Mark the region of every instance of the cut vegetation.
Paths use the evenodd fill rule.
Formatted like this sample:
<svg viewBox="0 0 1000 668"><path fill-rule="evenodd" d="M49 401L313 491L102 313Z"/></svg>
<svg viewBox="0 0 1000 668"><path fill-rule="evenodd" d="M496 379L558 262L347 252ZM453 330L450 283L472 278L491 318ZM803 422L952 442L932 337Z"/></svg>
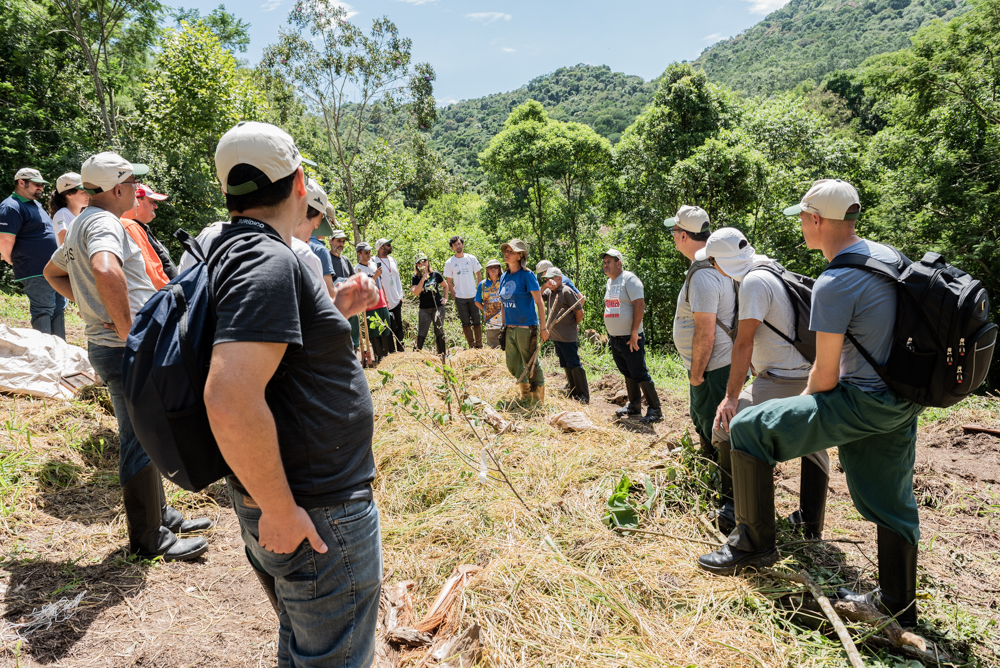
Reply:
<svg viewBox="0 0 1000 668"><path fill-rule="evenodd" d="M765 666L846 665L844 648L800 584L769 576L723 578L701 572L694 560L719 540L699 518L707 508L715 467L699 458L687 435L685 380L672 359L657 356L651 366L663 393L664 424L633 430L612 423L613 398L622 385L606 352L585 346L593 403L582 407L560 396L554 358L543 358L550 388L544 408L521 406L499 350L460 351L450 359L455 375L447 383L430 354L393 355L368 376L376 408L376 498L382 519L386 592L413 596L412 620L423 619L457 565L471 565L443 626L453 636L478 625L482 666ZM172 506L216 518L208 553L195 563L138 562L125 559L126 530L118 493L115 424L97 390L89 400L58 403L0 394L0 600L1 666L274 666L277 621L244 556L238 526L221 483L198 495L168 488ZM927 411L920 426L915 489L921 512L919 591L922 636L954 660L941 665L1000 665L997 623L1000 618L1000 439L986 434L962 435L961 423L1000 424L1000 400L984 397L966 401L953 410ZM875 529L854 511L835 454L825 543L808 543L779 526L782 574L805 570L829 594L839 586L870 590L874 585ZM905 666L913 658L890 646L871 625L846 623L866 665ZM782 463L775 471L778 513L786 516L797 504L798 466ZM416 646L393 646L400 666L438 665L417 635ZM547 419L564 410L582 411L597 428L568 434ZM0 323L25 327L25 299L0 296ZM478 419L488 408L516 427L497 437L496 430ZM480 483L483 447L489 452L487 481ZM404 382L416 393L410 408L403 407ZM616 523L638 531L614 531Z"/></svg>

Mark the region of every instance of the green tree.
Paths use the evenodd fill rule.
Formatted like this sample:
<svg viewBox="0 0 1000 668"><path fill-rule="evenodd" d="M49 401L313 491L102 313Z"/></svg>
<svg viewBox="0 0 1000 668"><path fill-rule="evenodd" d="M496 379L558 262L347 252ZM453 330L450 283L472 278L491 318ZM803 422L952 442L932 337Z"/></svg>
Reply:
<svg viewBox="0 0 1000 668"><path fill-rule="evenodd" d="M226 11L224 4L221 4L209 14L202 16L200 10L195 8L187 9L180 7L171 12L179 29L183 21L189 24L202 23L218 37L221 46L231 51L245 53L250 43L249 28L249 23Z"/></svg>
<svg viewBox="0 0 1000 668"><path fill-rule="evenodd" d="M406 107L417 130L429 128L434 120L433 88L434 72L428 63L411 66L411 39L400 37L396 25L385 17L375 20L368 35L348 20L346 9L335 0L299 0L289 15L290 30L282 30L278 43L265 49L262 65L283 74L322 116L330 159L339 177L338 185L357 241L363 239L366 222L358 216L363 199L371 202L372 195L360 191L355 168L371 137L369 129ZM411 170L387 166L381 172L388 176L410 176ZM385 155L383 148L375 146L373 155ZM404 184L392 184L389 189L399 190ZM372 173L370 160L365 174ZM402 164L403 158L394 158L395 163Z"/></svg>

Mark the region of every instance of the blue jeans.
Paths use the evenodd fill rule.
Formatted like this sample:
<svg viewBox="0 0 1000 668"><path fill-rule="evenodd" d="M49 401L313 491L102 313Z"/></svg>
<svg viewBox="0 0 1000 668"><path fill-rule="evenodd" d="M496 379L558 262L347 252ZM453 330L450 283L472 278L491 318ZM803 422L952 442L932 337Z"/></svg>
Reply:
<svg viewBox="0 0 1000 668"><path fill-rule="evenodd" d="M280 668L370 667L373 661L382 576L382 561L379 515L374 501L356 501L307 511L329 551L323 554L314 551L308 541L304 541L292 554L277 554L262 548L258 543L261 512L254 501L230 484L229 489L240 524L244 541L250 553L262 568L274 578L279 610L278 664Z"/></svg>
<svg viewBox="0 0 1000 668"><path fill-rule="evenodd" d="M38 331L65 339L65 329L64 310L67 304L67 299L55 291L43 276L38 276L22 280L22 287L29 300L29 309L32 328Z"/></svg>
<svg viewBox="0 0 1000 668"><path fill-rule="evenodd" d="M629 347L629 336L609 336L609 345L614 360L620 372L627 378L637 383L652 382L646 366L644 347L644 334L638 334L638 351L632 351Z"/></svg>
<svg viewBox="0 0 1000 668"><path fill-rule="evenodd" d="M569 369L577 368L582 366L579 358L577 341L571 342L565 342L553 341L558 360L561 367L568 370Z"/></svg>
<svg viewBox="0 0 1000 668"><path fill-rule="evenodd" d="M137 473L152 462L142 448L132 426L131 420L125 406L122 366L125 347L115 348L89 343L88 352L91 364L107 385L118 424L120 445L119 460L119 483L122 487Z"/></svg>

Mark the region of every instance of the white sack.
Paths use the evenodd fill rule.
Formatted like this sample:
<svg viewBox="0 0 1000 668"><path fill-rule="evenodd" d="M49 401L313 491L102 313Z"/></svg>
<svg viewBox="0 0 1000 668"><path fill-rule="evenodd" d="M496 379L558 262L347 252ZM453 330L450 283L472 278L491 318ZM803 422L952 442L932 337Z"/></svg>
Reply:
<svg viewBox="0 0 1000 668"><path fill-rule="evenodd" d="M69 399L73 397L75 389L82 385L80 377L67 380L72 375L83 374L90 383L98 377L89 361L87 351L80 347L68 344L62 338L25 328L11 328L0 323L0 391L4 391L41 397Z"/></svg>

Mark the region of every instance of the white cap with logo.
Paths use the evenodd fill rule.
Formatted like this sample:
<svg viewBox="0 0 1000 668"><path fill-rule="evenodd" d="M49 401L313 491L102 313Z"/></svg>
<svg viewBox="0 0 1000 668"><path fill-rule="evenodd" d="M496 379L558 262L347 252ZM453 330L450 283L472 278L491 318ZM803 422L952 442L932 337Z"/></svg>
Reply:
<svg viewBox="0 0 1000 668"><path fill-rule="evenodd" d="M329 206L328 195L322 188L318 182L313 179L309 179L306 184L308 205L317 210L323 215L327 215L327 207Z"/></svg>
<svg viewBox="0 0 1000 668"><path fill-rule="evenodd" d="M282 129L267 123L242 121L225 133L218 143L215 156L218 177L221 183L223 193L238 196L253 192L290 175L303 163L315 166L314 162L304 159L299 152L292 137ZM239 184L229 184L229 173L238 164L246 164L261 170L262 176Z"/></svg>
<svg viewBox="0 0 1000 668"><path fill-rule="evenodd" d="M710 222L709 217L706 211L700 207L689 205L683 205L679 209L675 217L667 219L663 224L669 229L676 227L687 232L696 233L707 232L710 228Z"/></svg>
<svg viewBox="0 0 1000 668"><path fill-rule="evenodd" d="M838 179L824 179L815 181L799 203L784 210L784 215L795 216L803 212L814 213L825 219L836 220L857 220L860 216L860 200L856 189L848 182ZM859 211L852 213L847 211L854 205L858 205Z"/></svg>
<svg viewBox="0 0 1000 668"><path fill-rule="evenodd" d="M115 152L103 152L92 156L85 161L81 169L81 178L85 191L92 195L107 191L124 182L132 175L139 176L147 174L149 170L146 165L137 163L130 163Z"/></svg>
<svg viewBox="0 0 1000 668"><path fill-rule="evenodd" d="M57 192L62 193L72 190L83 190L81 175L74 172L62 174L57 180L56 185Z"/></svg>
<svg viewBox="0 0 1000 668"><path fill-rule="evenodd" d="M694 257L697 262L712 258L727 276L741 280L755 263L766 261L770 259L763 255L757 255L753 247L739 230L729 227L725 227L713 232L707 241L706 246L696 251Z"/></svg>
<svg viewBox="0 0 1000 668"><path fill-rule="evenodd" d="M41 174L37 169L29 168L21 168L15 175L15 181L20 180L27 180L35 183L44 184L48 184L49 182L43 179Z"/></svg>

